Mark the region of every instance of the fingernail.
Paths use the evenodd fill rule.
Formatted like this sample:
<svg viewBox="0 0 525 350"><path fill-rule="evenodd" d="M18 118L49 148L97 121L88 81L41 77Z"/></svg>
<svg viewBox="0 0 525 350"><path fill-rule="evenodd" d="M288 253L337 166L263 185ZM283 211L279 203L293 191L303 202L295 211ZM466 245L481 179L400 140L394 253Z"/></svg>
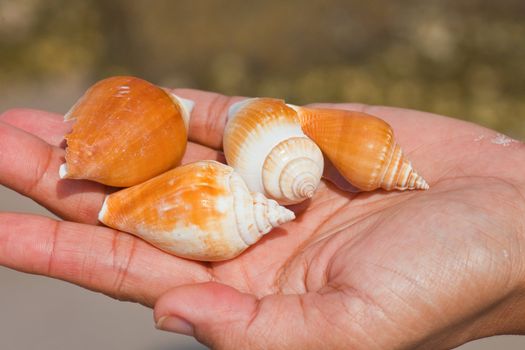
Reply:
<svg viewBox="0 0 525 350"><path fill-rule="evenodd" d="M161 330L192 336L194 335L194 329L192 325L184 319L174 316L163 316L157 321L156 328Z"/></svg>

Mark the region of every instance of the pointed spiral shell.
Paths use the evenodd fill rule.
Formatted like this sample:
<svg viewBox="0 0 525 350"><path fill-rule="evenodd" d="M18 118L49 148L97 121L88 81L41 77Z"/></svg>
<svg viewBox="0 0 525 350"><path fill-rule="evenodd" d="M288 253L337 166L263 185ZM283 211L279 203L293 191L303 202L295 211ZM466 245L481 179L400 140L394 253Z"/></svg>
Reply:
<svg viewBox="0 0 525 350"><path fill-rule="evenodd" d="M303 133L296 112L290 108L281 100L266 98L256 98L239 102L231 107L228 122L225 129L223 141L224 152L227 162L242 176L250 190L260 192L282 204L291 204L300 202L308 198L312 197L319 184L324 165L322 153L318 146Z"/></svg>
<svg viewBox="0 0 525 350"><path fill-rule="evenodd" d="M72 132L65 137L67 142L66 155L66 163L61 166L60 171L61 178L93 180L110 186L125 187L135 185L151 178L179 164L186 149L188 124L193 102L179 98L166 90L140 79L132 77L111 77L95 84L84 94L65 116L65 120L75 120Z"/></svg>
<svg viewBox="0 0 525 350"><path fill-rule="evenodd" d="M169 253L186 258L205 261L216 261L234 258L275 227L294 219L294 213L259 193L251 193L240 176L229 166L213 161L198 161L171 170L144 183L114 193L106 197L98 219L106 225L138 236L155 246Z"/></svg>
<svg viewBox="0 0 525 350"><path fill-rule="evenodd" d="M298 112L303 131L317 144L346 180L361 190L370 191L379 188L387 190L399 190L428 189L429 185L414 169L395 140L393 131L389 124L379 118L359 112L330 109L319 109L291 106Z"/></svg>

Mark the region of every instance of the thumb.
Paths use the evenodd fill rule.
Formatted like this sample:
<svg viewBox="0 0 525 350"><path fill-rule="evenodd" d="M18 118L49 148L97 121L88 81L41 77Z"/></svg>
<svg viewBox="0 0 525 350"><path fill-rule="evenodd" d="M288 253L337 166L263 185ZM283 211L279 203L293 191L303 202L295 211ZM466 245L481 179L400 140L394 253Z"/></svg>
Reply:
<svg viewBox="0 0 525 350"><path fill-rule="evenodd" d="M242 293L233 288L217 283L210 282L206 283L187 285L175 288L166 293L156 302L154 314L157 328L196 337L200 341L209 346L218 347L229 345L229 348L238 348L242 344L236 344L238 341L237 337L245 332L248 325L257 308L258 301L253 295Z"/></svg>
<svg viewBox="0 0 525 350"><path fill-rule="evenodd" d="M253 295L240 292L232 287L212 282L177 287L164 294L155 304L155 319L159 329L193 336L201 342L215 349L285 349L295 348L300 349L337 348L350 345L344 343L345 323L341 314L341 304L330 305L325 303L324 297L316 293L309 293L298 295L271 295L258 299ZM343 321L339 328L333 326L339 321Z"/></svg>

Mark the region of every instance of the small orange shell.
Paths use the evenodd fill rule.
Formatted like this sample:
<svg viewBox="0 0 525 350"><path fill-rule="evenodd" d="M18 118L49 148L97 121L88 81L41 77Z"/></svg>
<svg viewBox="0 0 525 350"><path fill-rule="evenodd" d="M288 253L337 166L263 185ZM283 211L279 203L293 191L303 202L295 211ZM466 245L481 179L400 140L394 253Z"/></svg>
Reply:
<svg viewBox="0 0 525 350"><path fill-rule="evenodd" d="M292 106L299 114L303 131L317 144L346 180L361 190L370 191L379 188L387 190L428 189L429 187L426 181L412 169L411 163L407 160L399 146L395 140L393 131L390 125L381 119L361 112L330 109L318 109Z"/></svg>
<svg viewBox="0 0 525 350"><path fill-rule="evenodd" d="M112 186L124 187L135 185L151 178L179 164L185 151L187 140L187 122L190 112L186 110L184 102L161 88L143 80L133 77L111 77L97 83L88 90L65 116L65 120L76 120L71 133L67 135L66 164L61 167L61 178L88 179Z"/></svg>

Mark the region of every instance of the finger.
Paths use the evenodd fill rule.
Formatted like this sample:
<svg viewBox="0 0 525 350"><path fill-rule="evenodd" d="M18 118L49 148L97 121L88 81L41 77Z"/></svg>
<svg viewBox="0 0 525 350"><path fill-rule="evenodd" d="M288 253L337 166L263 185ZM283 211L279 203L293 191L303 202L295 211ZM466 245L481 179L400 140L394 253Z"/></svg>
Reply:
<svg viewBox="0 0 525 350"><path fill-rule="evenodd" d="M0 115L0 122L6 123L33 135L54 146L59 146L63 143L64 135L70 132L72 123L67 123L63 121L63 116L58 114L31 109L12 109L5 112Z"/></svg>
<svg viewBox="0 0 525 350"><path fill-rule="evenodd" d="M173 92L178 96L189 99L195 102L195 106L191 114L190 122L189 139L195 142L209 147L218 150L222 149L222 137L227 118L228 110L231 105L241 100L245 99L245 97L233 96L227 96L216 93L189 89L174 89Z"/></svg>
<svg viewBox="0 0 525 350"><path fill-rule="evenodd" d="M63 122L63 116L58 114L32 109L12 109L5 112L0 115L0 121L15 127L40 138L47 143L53 146L60 146L63 142L64 136L71 131L72 123ZM201 159L211 159L220 161L224 161L224 156L220 153L210 148L189 141L187 149L181 164L184 164Z"/></svg>
<svg viewBox="0 0 525 350"><path fill-rule="evenodd" d="M315 107L340 109L363 112L380 118L389 123L392 127L396 136L397 141L401 143L405 152L410 152L423 145L434 144L437 142L442 142L444 138L452 139L457 138L466 138L470 141L481 133L493 131L475 124L457 119L426 112L393 107L367 105L358 103L335 103L325 104L318 103L310 105Z"/></svg>
<svg viewBox="0 0 525 350"><path fill-rule="evenodd" d="M155 305L154 316L157 328L164 330L196 337L201 342L212 348L222 349L265 348L254 344L250 344L244 332L251 317L257 309L259 301L252 295L240 292L233 288L221 284L213 283L194 284L178 287L161 296Z"/></svg>
<svg viewBox="0 0 525 350"><path fill-rule="evenodd" d="M396 141L417 172L430 184L431 188L439 181L460 176L477 175L500 176L502 175L493 169L500 169L485 163L497 159L501 162L510 164L523 156L521 152L512 152L519 147L510 141L506 146L512 146L505 155L501 154L501 147L494 147L496 132L472 123L430 113L392 107L376 106L371 106L360 104L315 104L316 107L344 109L358 111L379 117L389 123L393 128Z"/></svg>
<svg viewBox="0 0 525 350"><path fill-rule="evenodd" d="M0 265L25 272L53 277L71 282L92 290L101 292L118 299L135 301L151 307L160 294L177 285L208 280L208 274L203 264L171 256L130 235L103 227L54 220L45 217L19 214L0 213Z"/></svg>
<svg viewBox="0 0 525 350"><path fill-rule="evenodd" d="M58 114L42 111L30 109L13 109L7 111L0 115L0 121L15 127L33 135L54 146L60 146L63 142L64 136L71 131L72 123L63 122L63 116ZM183 164L203 159L211 159L220 161L224 161L224 156L220 153L210 148L193 142L189 142L187 149L182 161Z"/></svg>
<svg viewBox="0 0 525 350"><path fill-rule="evenodd" d="M218 150L222 148L222 137L223 131L226 121L227 113L230 105L245 98L242 97L231 97L215 93L189 89L177 89L173 91L179 96L193 100L195 104L190 120L189 140ZM13 109L5 112L0 116L0 120L30 133L44 140L50 144L57 146L63 142L64 135L70 132L73 122L67 123L63 121L63 116L52 113L29 109Z"/></svg>
<svg viewBox="0 0 525 350"><path fill-rule="evenodd" d="M22 194L31 198L59 216L71 220L86 223L97 223L97 214L101 207L106 191L106 186L89 181L69 180L60 180L58 172L59 167L63 162L64 150L48 144L42 140L10 125L0 122L0 184L8 187Z"/></svg>
<svg viewBox="0 0 525 350"><path fill-rule="evenodd" d="M413 141L408 145L417 145L424 141L428 141L428 136L441 137L452 129L456 129L456 134L463 132L464 126L472 124L434 114L398 108L375 106L356 103L323 104L317 103L308 106L343 109L359 111L378 116L391 124L400 139ZM174 94L195 101L195 107L191 114L189 136L190 140L218 150L222 148L222 137L227 118L228 111L231 105L246 98L238 96L227 96L216 93L189 89L173 89ZM425 123L420 123L424 117Z"/></svg>
<svg viewBox="0 0 525 350"><path fill-rule="evenodd" d="M348 325L351 316L344 314L339 294L332 293L325 296L315 293L308 293L301 295L272 295L258 299L250 294L242 293L233 288L217 283L212 282L183 286L174 288L160 298L155 305L155 320L159 329L195 336L198 340L215 349L310 349L333 348L356 348L358 344L365 348L359 337L352 338L352 330Z"/></svg>
<svg viewBox="0 0 525 350"><path fill-rule="evenodd" d="M213 149L193 142L189 142L182 160L181 164L185 164L197 161L198 160L215 160L224 163L226 162L225 158L223 153L219 151Z"/></svg>
<svg viewBox="0 0 525 350"><path fill-rule="evenodd" d="M58 169L64 161L64 150L50 145L38 138L12 126L0 122L0 183L20 193L33 199L44 206L57 215L68 220L85 223L98 224L97 217L105 196L109 190L106 186L90 181L60 179ZM223 160L222 155L215 151L200 145L190 144L183 160L184 163L190 162L201 159L208 159Z"/></svg>

